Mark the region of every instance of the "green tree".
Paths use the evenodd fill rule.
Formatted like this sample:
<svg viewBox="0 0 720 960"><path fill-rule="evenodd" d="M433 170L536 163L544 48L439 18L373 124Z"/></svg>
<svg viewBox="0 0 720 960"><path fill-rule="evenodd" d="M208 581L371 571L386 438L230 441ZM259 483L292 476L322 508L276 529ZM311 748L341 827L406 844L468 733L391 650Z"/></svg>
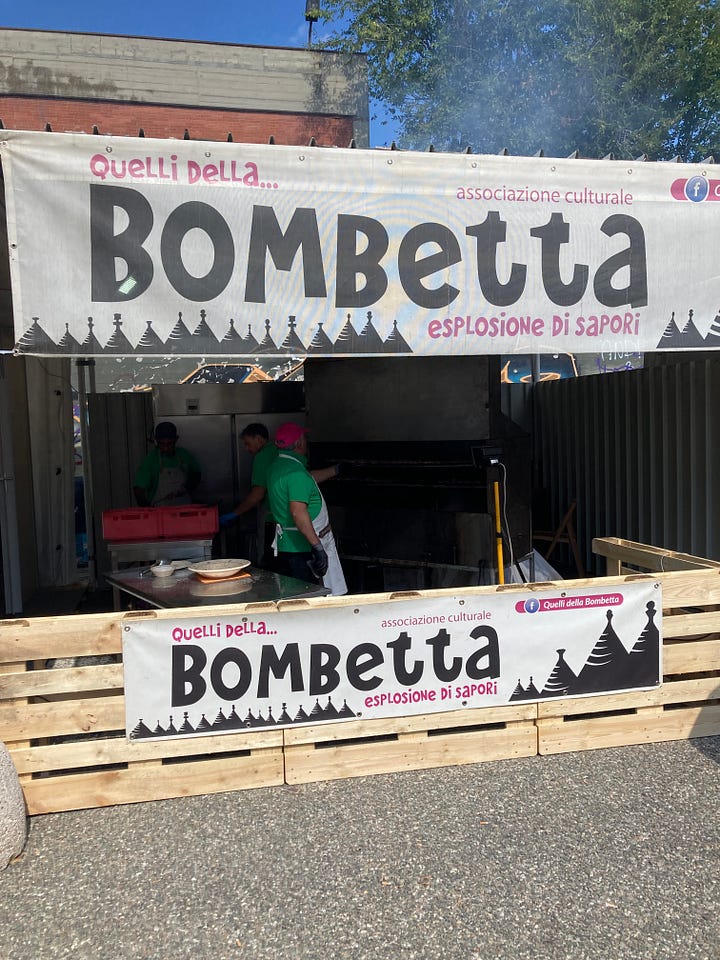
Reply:
<svg viewBox="0 0 720 960"><path fill-rule="evenodd" d="M578 150L582 156L595 157L611 153L623 158L645 153L654 158L701 159L720 150L720 42L717 0L439 0L322 0L322 17L333 29L323 46L363 52L368 56L370 93L398 125L400 145L408 148L456 150L469 146L476 152L530 154L542 149L549 155L563 156Z"/></svg>

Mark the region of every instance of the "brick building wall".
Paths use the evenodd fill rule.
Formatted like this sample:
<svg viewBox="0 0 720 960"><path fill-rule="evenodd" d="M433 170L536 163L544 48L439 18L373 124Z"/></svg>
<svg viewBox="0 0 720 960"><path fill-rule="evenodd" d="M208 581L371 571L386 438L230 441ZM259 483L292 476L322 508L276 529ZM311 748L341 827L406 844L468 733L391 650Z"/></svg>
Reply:
<svg viewBox="0 0 720 960"><path fill-rule="evenodd" d="M272 135L277 143L302 145L314 136L319 145L347 146L354 139L358 147L368 147L369 115L366 62L364 56L298 48L270 48L206 42L6 29L0 29L0 118L7 129L45 129L92 132L95 126L101 134L136 136L141 128L148 137L183 137L187 129L190 139L226 139L230 133L235 141L266 142Z"/></svg>
<svg viewBox="0 0 720 960"><path fill-rule="evenodd" d="M234 110L92 100L0 95L0 120L4 129L52 131L136 137L140 135L156 138L188 138L194 140L229 140L248 143L267 143L271 136L278 145L307 145L313 137L318 146L348 146L354 138L354 125L352 117L328 115L306 115L269 111Z"/></svg>

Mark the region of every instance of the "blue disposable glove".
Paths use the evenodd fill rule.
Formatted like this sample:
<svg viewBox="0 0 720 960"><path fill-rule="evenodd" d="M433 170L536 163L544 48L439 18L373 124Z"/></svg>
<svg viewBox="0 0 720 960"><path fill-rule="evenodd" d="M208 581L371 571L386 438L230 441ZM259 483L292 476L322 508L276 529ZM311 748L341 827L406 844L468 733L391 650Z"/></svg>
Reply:
<svg viewBox="0 0 720 960"><path fill-rule="evenodd" d="M228 526L236 520L238 519L237 514L233 511L220 515L219 521L220 527L223 528Z"/></svg>

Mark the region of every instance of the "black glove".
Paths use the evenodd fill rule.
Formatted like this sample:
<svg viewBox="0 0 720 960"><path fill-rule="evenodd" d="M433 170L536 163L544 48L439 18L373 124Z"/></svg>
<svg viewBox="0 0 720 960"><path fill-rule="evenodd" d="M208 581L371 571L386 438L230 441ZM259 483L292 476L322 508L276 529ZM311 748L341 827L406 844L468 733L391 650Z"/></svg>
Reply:
<svg viewBox="0 0 720 960"><path fill-rule="evenodd" d="M327 573L329 563L327 554L321 543L311 546L312 558L308 561L308 565L313 575L320 579Z"/></svg>

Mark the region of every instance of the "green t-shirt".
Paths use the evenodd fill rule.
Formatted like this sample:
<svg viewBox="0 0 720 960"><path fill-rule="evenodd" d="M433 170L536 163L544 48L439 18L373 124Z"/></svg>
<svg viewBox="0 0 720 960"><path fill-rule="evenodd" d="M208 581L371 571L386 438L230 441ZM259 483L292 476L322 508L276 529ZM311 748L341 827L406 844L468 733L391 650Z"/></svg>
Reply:
<svg viewBox="0 0 720 960"><path fill-rule="evenodd" d="M269 473L268 497L271 510L283 532L278 539L278 551L291 553L310 551L310 545L304 535L294 528L295 522L290 511L290 501L302 502L307 505L311 521L317 517L322 507L322 498L316 482L306 468L306 459L297 454L283 451L276 458Z"/></svg>
<svg viewBox="0 0 720 960"><path fill-rule="evenodd" d="M278 456L279 451L275 444L270 441L263 446L254 457L253 462L251 478L251 486L259 486L268 489L268 479L271 468ZM276 523L269 505L269 498L266 494L264 505L266 510L264 519L266 523ZM263 505L259 505L261 510Z"/></svg>
<svg viewBox="0 0 720 960"><path fill-rule="evenodd" d="M177 447L173 456L163 456L157 447L148 453L135 474L133 486L143 488L146 492L149 500L152 504L157 489L161 468L180 468L187 478L189 474L194 473L200 477L200 468L194 456L185 448Z"/></svg>

